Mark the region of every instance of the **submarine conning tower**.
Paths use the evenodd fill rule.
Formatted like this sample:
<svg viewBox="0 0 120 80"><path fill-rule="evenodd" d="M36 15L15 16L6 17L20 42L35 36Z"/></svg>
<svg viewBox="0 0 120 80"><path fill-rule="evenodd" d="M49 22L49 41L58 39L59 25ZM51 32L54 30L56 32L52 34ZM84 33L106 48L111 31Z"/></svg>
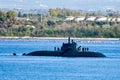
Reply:
<svg viewBox="0 0 120 80"><path fill-rule="evenodd" d="M63 43L62 48L61 46L61 51L67 51L68 50L77 51L76 46L77 48L77 44L72 40L71 42L70 37L68 37L68 43Z"/></svg>

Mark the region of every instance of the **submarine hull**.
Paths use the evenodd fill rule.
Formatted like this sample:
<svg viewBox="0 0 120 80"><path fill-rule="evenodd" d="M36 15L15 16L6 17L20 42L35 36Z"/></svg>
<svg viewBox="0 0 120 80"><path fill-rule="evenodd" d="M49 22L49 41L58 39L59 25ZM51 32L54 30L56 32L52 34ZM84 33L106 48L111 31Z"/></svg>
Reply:
<svg viewBox="0 0 120 80"><path fill-rule="evenodd" d="M105 55L101 53L97 52L93 52L89 51L89 48L84 48L83 46L83 49L80 45L77 49L77 43L75 43L72 39L72 42L70 42L70 36L68 39L68 43L63 43L61 47L62 48L57 48L57 51L55 46L54 50L55 49L54 51L36 51L26 54L23 55L28 56L53 56L68 57L105 57Z"/></svg>
<svg viewBox="0 0 120 80"><path fill-rule="evenodd" d="M103 54L98 52L89 52L91 51L85 52L74 52L70 51L65 53L62 51L36 51L29 53L24 56L54 56L67 57L107 57Z"/></svg>

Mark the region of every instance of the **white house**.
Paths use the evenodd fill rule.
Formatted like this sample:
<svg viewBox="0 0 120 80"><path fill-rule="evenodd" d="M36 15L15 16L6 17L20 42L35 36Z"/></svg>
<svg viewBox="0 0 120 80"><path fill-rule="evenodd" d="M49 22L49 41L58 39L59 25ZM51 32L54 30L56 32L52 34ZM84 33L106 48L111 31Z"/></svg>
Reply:
<svg viewBox="0 0 120 80"><path fill-rule="evenodd" d="M107 17L98 17L97 16L96 21L107 21Z"/></svg>
<svg viewBox="0 0 120 80"><path fill-rule="evenodd" d="M112 19L113 18L109 18L106 20L110 22Z"/></svg>
<svg viewBox="0 0 120 80"><path fill-rule="evenodd" d="M110 21L114 22L118 19L114 18L111 18L113 19Z"/></svg>
<svg viewBox="0 0 120 80"><path fill-rule="evenodd" d="M92 16L88 17L87 16L85 20L88 21L95 21L96 17Z"/></svg>
<svg viewBox="0 0 120 80"><path fill-rule="evenodd" d="M117 18L117 22L120 22L120 18Z"/></svg>
<svg viewBox="0 0 120 80"><path fill-rule="evenodd" d="M75 17L73 16L66 16L66 17L65 21L69 21L74 20Z"/></svg>
<svg viewBox="0 0 120 80"><path fill-rule="evenodd" d="M80 17L76 17L75 20L77 22L85 20L85 17L83 16L78 16Z"/></svg>

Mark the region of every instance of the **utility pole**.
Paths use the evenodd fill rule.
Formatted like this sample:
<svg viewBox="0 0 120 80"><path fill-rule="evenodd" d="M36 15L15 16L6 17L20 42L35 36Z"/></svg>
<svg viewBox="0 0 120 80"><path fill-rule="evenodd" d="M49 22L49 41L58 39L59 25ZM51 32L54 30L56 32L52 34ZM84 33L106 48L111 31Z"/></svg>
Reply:
<svg viewBox="0 0 120 80"><path fill-rule="evenodd" d="M40 22L42 22L42 13L40 16Z"/></svg>

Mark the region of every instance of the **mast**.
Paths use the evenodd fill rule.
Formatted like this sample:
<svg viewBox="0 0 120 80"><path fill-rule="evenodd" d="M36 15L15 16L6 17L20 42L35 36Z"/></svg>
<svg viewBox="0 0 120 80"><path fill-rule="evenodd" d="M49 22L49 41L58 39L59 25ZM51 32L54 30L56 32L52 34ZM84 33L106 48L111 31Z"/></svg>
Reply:
<svg viewBox="0 0 120 80"><path fill-rule="evenodd" d="M68 38L68 42L70 45L70 35Z"/></svg>

